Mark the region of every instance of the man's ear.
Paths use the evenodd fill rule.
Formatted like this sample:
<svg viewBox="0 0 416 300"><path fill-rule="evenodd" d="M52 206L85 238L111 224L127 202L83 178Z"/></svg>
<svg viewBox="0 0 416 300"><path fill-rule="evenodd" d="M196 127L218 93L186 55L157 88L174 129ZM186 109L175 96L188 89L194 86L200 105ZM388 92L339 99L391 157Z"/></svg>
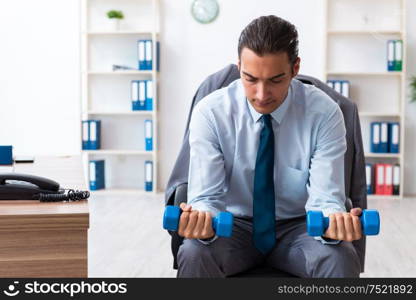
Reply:
<svg viewBox="0 0 416 300"><path fill-rule="evenodd" d="M300 57L296 57L298 58L296 59L294 65L293 63L292 72L292 78L293 78L298 75L300 68Z"/></svg>
<svg viewBox="0 0 416 300"><path fill-rule="evenodd" d="M240 72L241 68L241 62L239 58L237 62L238 71Z"/></svg>

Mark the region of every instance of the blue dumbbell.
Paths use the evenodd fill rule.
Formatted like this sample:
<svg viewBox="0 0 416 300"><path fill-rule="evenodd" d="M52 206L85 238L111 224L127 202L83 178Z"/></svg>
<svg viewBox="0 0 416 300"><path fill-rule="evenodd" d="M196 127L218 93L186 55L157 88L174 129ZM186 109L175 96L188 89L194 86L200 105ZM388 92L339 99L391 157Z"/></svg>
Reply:
<svg viewBox="0 0 416 300"><path fill-rule="evenodd" d="M308 211L307 216L307 231L310 236L322 236L329 226L329 217L324 217L321 211ZM368 209L363 211L360 217L362 231L364 235L378 235L380 228L380 219L379 214L377 210Z"/></svg>
<svg viewBox="0 0 416 300"><path fill-rule="evenodd" d="M212 223L214 231L215 231L217 236L226 237L230 237L232 233L233 219L233 215L228 212L220 212L217 216L212 219ZM181 210L178 206L166 206L163 219L163 228L167 230L173 231L177 231L178 229Z"/></svg>

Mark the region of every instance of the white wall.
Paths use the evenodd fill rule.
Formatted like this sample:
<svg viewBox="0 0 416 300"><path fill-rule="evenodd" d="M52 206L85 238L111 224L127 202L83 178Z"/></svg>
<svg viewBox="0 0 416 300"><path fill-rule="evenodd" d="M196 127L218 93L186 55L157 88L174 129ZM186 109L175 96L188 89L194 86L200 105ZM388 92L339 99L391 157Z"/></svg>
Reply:
<svg viewBox="0 0 416 300"><path fill-rule="evenodd" d="M80 103L79 46L79 0L20 0L1 3L4 12L0 20L0 34L2 38L0 52L0 144L14 144L16 154L72 154L80 151L79 120ZM322 77L324 18L323 0L237 0L220 0L220 15L213 24L202 25L193 20L190 14L191 0L160 0L162 17L161 24L161 47L160 133L159 143L161 161L159 167L160 187L164 189L179 150L192 97L198 86L205 77L237 59L237 40L241 31L252 19L262 15L275 14L292 22L297 26L300 36L300 54L302 60L301 73ZM416 162L414 158L416 127L416 104L407 105L405 156L408 162L405 167L406 184L405 194L416 194L416 187L413 183L416 173ZM416 49L416 31L411 32L416 26L416 20L410 17L416 15L416 1L408 1L408 75L416 74L416 53L410 49Z"/></svg>
<svg viewBox="0 0 416 300"><path fill-rule="evenodd" d="M36 1L24 0L16 1L2 1L2 14L0 21L0 144L13 144L15 154L62 154L79 152L80 92L79 57L79 2L71 0L40 0Z"/></svg>

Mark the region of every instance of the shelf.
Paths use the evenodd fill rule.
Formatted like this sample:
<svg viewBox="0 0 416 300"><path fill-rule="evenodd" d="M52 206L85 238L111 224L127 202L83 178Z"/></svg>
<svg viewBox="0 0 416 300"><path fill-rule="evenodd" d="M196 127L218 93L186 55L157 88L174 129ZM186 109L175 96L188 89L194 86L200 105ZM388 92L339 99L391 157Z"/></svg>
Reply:
<svg viewBox="0 0 416 300"><path fill-rule="evenodd" d="M372 195L367 195L367 199L370 200L400 200L402 197L399 195L380 195L370 194Z"/></svg>
<svg viewBox="0 0 416 300"><path fill-rule="evenodd" d="M400 35L403 33L402 32L395 30L390 31L386 30L379 30L381 31L375 30L329 30L327 33L330 35Z"/></svg>
<svg viewBox="0 0 416 300"><path fill-rule="evenodd" d="M128 35L144 35L151 36L152 34L152 32L146 31L92 31L88 32L83 32L83 34L92 36L95 35L102 35L100 36L109 35L121 35L119 36ZM156 35L158 35L157 32Z"/></svg>
<svg viewBox="0 0 416 300"><path fill-rule="evenodd" d="M81 119L101 119L101 149L95 150L81 150L83 157L85 175L88 179L90 170L88 160L97 159L105 159L105 173L107 189L90 192L94 195L99 194L154 195L158 187L158 131L158 113L156 99L159 103L159 71L156 67L159 63L160 52L155 42L160 42L161 31L160 0L151 0L101 1L83 0L81 5L82 15L80 31L81 53ZM131 106L132 92L131 80L152 80L151 94L147 94L145 89L145 97L152 96L154 111L133 111ZM149 70L139 70L139 46L138 40L153 40L152 48L153 68ZM115 4L120 4L118 8L130 13L117 29L105 16L105 12L116 8ZM153 191L149 192L144 191L147 166L141 163L147 160L153 161L152 173ZM151 128L153 151L145 151L146 142L145 137L150 128L143 121L148 119L152 121ZM139 133L131 137L132 128ZM82 134L87 134L81 125Z"/></svg>
<svg viewBox="0 0 416 300"><path fill-rule="evenodd" d="M83 150L83 152L91 154L97 154L116 155L140 155L149 156L154 154L154 151L149 151L131 150Z"/></svg>
<svg viewBox="0 0 416 300"><path fill-rule="evenodd" d="M143 71L139 70L125 70L123 71L88 71L87 74L90 75L117 75L115 76L124 75L152 75L153 71L151 70L147 70Z"/></svg>
<svg viewBox="0 0 416 300"><path fill-rule="evenodd" d="M118 112L104 111L87 111L86 113L89 115L118 115L125 116L123 115L132 116L151 116L153 115L153 111L127 111L123 112L123 111Z"/></svg>
<svg viewBox="0 0 416 300"><path fill-rule="evenodd" d="M348 72L332 71L328 71L327 74L329 76L395 76L399 76L403 73L401 71L385 72Z"/></svg>
<svg viewBox="0 0 416 300"><path fill-rule="evenodd" d="M394 153L375 153L367 152L366 154L365 152L365 157L374 158L400 158L400 154Z"/></svg>
<svg viewBox="0 0 416 300"><path fill-rule="evenodd" d="M399 201L403 199L404 187L408 185L404 170L405 166L403 147L407 133L405 133L405 113L404 109L407 99L407 79L406 67L408 46L406 39L406 14L391 14L392 11L406 11L406 0L400 0L394 1L384 0L378 5L374 5L373 1L326 0L325 7L326 28L324 30L324 42L325 48L323 70L324 78L330 80L350 80L350 90L351 99L357 106L361 127L362 142L364 146L365 163L399 164L400 195L367 195L367 200L394 201ZM371 135L372 128L370 124L372 121L399 122L400 126L398 135L401 153L370 153ZM402 40L402 71L387 71L387 40Z"/></svg>
<svg viewBox="0 0 416 300"><path fill-rule="evenodd" d="M388 113L370 112L359 112L359 116L362 117L396 117L400 118L401 116L401 114L399 113Z"/></svg>

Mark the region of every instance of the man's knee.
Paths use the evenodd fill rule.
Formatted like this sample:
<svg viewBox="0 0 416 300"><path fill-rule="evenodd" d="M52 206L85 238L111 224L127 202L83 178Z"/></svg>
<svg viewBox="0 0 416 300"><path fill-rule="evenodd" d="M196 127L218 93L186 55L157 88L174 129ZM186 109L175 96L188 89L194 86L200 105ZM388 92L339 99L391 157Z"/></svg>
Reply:
<svg viewBox="0 0 416 300"><path fill-rule="evenodd" d="M210 257L209 248L205 245L196 240L185 239L183 243L179 248L178 255L177 254L178 264L180 265L184 263L197 263L198 261L205 260Z"/></svg>
<svg viewBox="0 0 416 300"><path fill-rule="evenodd" d="M349 242L342 242L337 245L322 245L322 251L319 251L319 254L316 258L312 264L312 277L326 277L351 278L355 278L359 277L360 272L361 268L359 258L355 250L353 245Z"/></svg>
<svg viewBox="0 0 416 300"><path fill-rule="evenodd" d="M213 254L209 246L203 244L199 241L194 239L185 239L183 243L180 247L177 255L178 269L178 277L223 277L223 275L213 256Z"/></svg>

